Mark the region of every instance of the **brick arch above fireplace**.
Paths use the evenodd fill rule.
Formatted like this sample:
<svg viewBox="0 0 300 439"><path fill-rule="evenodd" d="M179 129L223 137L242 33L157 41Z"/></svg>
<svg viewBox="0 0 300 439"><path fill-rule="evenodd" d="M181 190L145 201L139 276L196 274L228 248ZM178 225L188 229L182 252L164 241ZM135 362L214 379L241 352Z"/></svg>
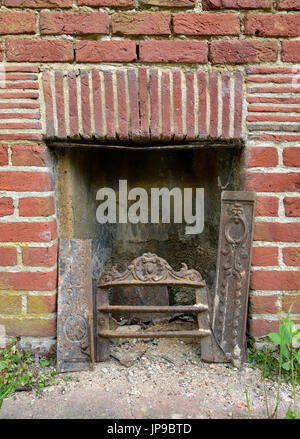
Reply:
<svg viewBox="0 0 300 439"><path fill-rule="evenodd" d="M168 142L197 141L207 139L235 139L243 137L243 73L238 71L210 70L185 71L180 69L155 69L142 67L118 70L80 69L73 71L46 71L42 73L42 81L43 133L45 139L72 140L86 139L102 142Z"/></svg>

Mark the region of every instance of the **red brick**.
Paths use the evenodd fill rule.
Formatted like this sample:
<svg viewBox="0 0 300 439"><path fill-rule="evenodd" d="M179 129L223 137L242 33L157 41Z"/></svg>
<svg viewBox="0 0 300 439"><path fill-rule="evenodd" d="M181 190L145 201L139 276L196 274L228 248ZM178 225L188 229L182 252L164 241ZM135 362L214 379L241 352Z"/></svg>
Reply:
<svg viewBox="0 0 300 439"><path fill-rule="evenodd" d="M210 44L211 52L210 58L213 63L237 63L260 62L277 61L278 45L276 41L241 40L217 40L219 41L214 41Z"/></svg>
<svg viewBox="0 0 300 439"><path fill-rule="evenodd" d="M0 12L0 34L4 35L5 34L34 34L36 31L36 20L34 12Z"/></svg>
<svg viewBox="0 0 300 439"><path fill-rule="evenodd" d="M170 26L171 20L171 14L162 12L123 12L117 13L112 16L112 34L131 35L167 35L171 34Z"/></svg>
<svg viewBox="0 0 300 439"><path fill-rule="evenodd" d="M278 198L274 197L261 196L257 196L256 203L256 211L255 215L258 216L278 216L278 212L279 202Z"/></svg>
<svg viewBox="0 0 300 439"><path fill-rule="evenodd" d="M277 9L282 10L300 10L300 5L299 0L277 0Z"/></svg>
<svg viewBox="0 0 300 439"><path fill-rule="evenodd" d="M198 107L198 114L199 112L198 123L199 137L204 139L207 135L207 126L206 128L207 122L207 76L206 78L207 73L204 71L198 71L197 77L198 85L198 100L199 98Z"/></svg>
<svg viewBox="0 0 300 439"><path fill-rule="evenodd" d="M49 153L48 148L40 145L13 145L12 148L12 164L15 166L36 166L43 167L47 165L49 158Z"/></svg>
<svg viewBox="0 0 300 439"><path fill-rule="evenodd" d="M32 223L24 222L17 222L13 223L9 222L5 223L0 223L0 240L4 242L48 242L56 239L57 235L57 228L55 220L50 222L36 222Z"/></svg>
<svg viewBox="0 0 300 439"><path fill-rule="evenodd" d="M218 135L218 101L218 72L214 71L213 71L209 73L209 79L210 101L210 136L213 137L217 137Z"/></svg>
<svg viewBox="0 0 300 439"><path fill-rule="evenodd" d="M113 85L112 72L110 71L105 71L104 74L105 101L106 124L106 133L107 137L113 139L115 136L115 129L114 106L114 102Z"/></svg>
<svg viewBox="0 0 300 439"><path fill-rule="evenodd" d="M278 311L276 304L278 297L274 295L272 296L250 296L249 301L249 312L253 314L276 314Z"/></svg>
<svg viewBox="0 0 300 439"><path fill-rule="evenodd" d="M52 337L56 336L56 331L57 323L56 318L47 319L43 318L27 318L23 317L19 318L12 318L0 318L0 324L5 325L6 335L11 336L21 336Z"/></svg>
<svg viewBox="0 0 300 439"><path fill-rule="evenodd" d="M57 295L43 296L27 295L27 313L30 314L45 314L52 313L56 311L56 310Z"/></svg>
<svg viewBox="0 0 300 439"><path fill-rule="evenodd" d="M187 14L176 14L173 16L174 34L193 35L240 35L240 16L235 13L221 13L217 14L207 13L191 13Z"/></svg>
<svg viewBox="0 0 300 439"><path fill-rule="evenodd" d="M66 138L66 126L65 117L64 94L64 87L63 83L64 79L64 74L61 72L55 71L55 95L56 109L57 123L58 127L57 130L57 134L59 138Z"/></svg>
<svg viewBox="0 0 300 439"><path fill-rule="evenodd" d="M72 7L72 0L5 0L5 6L8 7L18 7L23 8L21 7L36 8L67 8Z"/></svg>
<svg viewBox="0 0 300 439"><path fill-rule="evenodd" d="M140 134L139 127L139 112L138 89L138 85L137 78L136 74L134 70L129 70L127 75L128 77L128 84L129 106L130 120L131 134L133 139L138 138Z"/></svg>
<svg viewBox="0 0 300 439"><path fill-rule="evenodd" d="M51 34L55 35L64 34L78 35L95 34L109 34L109 21L108 14L103 12L80 12L76 13L72 12L54 12L42 11L40 14L40 30L41 34Z"/></svg>
<svg viewBox="0 0 300 439"><path fill-rule="evenodd" d="M95 132L96 138L103 138L104 136L103 116L102 105L102 88L99 71L95 69L96 70L92 70L92 77L93 99L94 112ZM122 134L122 125L120 121L119 122L120 137ZM119 104L119 115L123 113ZM77 109L77 102L74 98L74 107L76 104L76 111ZM120 91L118 86L118 88L118 94ZM126 106L126 102L122 105ZM75 88L75 83L74 86ZM78 131L78 126L77 129Z"/></svg>
<svg viewBox="0 0 300 439"><path fill-rule="evenodd" d="M268 335L269 333L273 332L277 332L279 327L280 321L275 320L257 319L250 319L249 322L249 334L254 337L264 337Z"/></svg>
<svg viewBox="0 0 300 439"><path fill-rule="evenodd" d="M4 294L0 294L0 313L3 314L12 314L21 313L22 309L22 297L19 295Z"/></svg>
<svg viewBox="0 0 300 439"><path fill-rule="evenodd" d="M254 240L260 241L279 242L300 242L300 223L295 223L261 222L256 222L254 230Z"/></svg>
<svg viewBox="0 0 300 439"><path fill-rule="evenodd" d="M296 314L300 314L300 294L296 294L298 295L287 295L283 296L282 301L282 310L286 312L288 312L291 306L292 306L292 313Z"/></svg>
<svg viewBox="0 0 300 439"><path fill-rule="evenodd" d="M76 48L76 58L77 62L132 62L136 61L137 57L136 52L136 42L130 41L113 40L111 41L77 41L75 46Z"/></svg>
<svg viewBox="0 0 300 439"><path fill-rule="evenodd" d="M0 266L13 266L17 264L17 249L13 247L0 247Z"/></svg>
<svg viewBox="0 0 300 439"><path fill-rule="evenodd" d="M131 7L134 8L135 6L135 0L78 0L78 6L102 7L121 8L127 8Z"/></svg>
<svg viewBox="0 0 300 439"><path fill-rule="evenodd" d="M300 116L290 116L286 115L282 116L274 115L267 114L269 115L253 115L247 116L247 121L250 122L264 121L275 122L300 122ZM292 109L288 110L291 111L291 110ZM270 110L271 112L271 107Z"/></svg>
<svg viewBox="0 0 300 439"><path fill-rule="evenodd" d="M178 69L172 71L173 79L173 97L174 119L174 136L176 140L183 139L183 119L182 96L182 86L181 71Z"/></svg>
<svg viewBox="0 0 300 439"><path fill-rule="evenodd" d="M223 73L222 74L222 137L225 138L229 138L230 134L230 96L231 92L230 85L230 76L229 72L225 72Z"/></svg>
<svg viewBox="0 0 300 439"><path fill-rule="evenodd" d="M150 122L150 131L152 140L159 140L159 96L158 75L158 71L151 68L149 75L150 102L150 106L151 110L150 111L151 115Z"/></svg>
<svg viewBox="0 0 300 439"><path fill-rule="evenodd" d="M186 85L186 109L187 113L186 122L187 136L187 140L190 139L195 139L195 110L194 112L195 105L195 101L194 78L194 73L192 72L187 72L185 73Z"/></svg>
<svg viewBox="0 0 300 439"><path fill-rule="evenodd" d="M152 6L167 7L175 7L190 8L194 8L196 0L140 0L140 3L146 5Z"/></svg>
<svg viewBox="0 0 300 439"><path fill-rule="evenodd" d="M14 212L13 200L12 199L7 197L2 197L4 198L0 198L0 216L12 215Z"/></svg>
<svg viewBox="0 0 300 439"><path fill-rule="evenodd" d="M69 117L70 133L70 137L78 136L79 130L78 106L77 99L77 90L76 75L73 71L68 74L69 100ZM54 130L54 126L55 125L51 124L51 129ZM49 107L50 105L52 103L49 103ZM47 122L48 124L48 119Z"/></svg>
<svg viewBox="0 0 300 439"><path fill-rule="evenodd" d="M242 125L243 103L243 77L241 73L239 72L235 72L234 75L234 137L237 138L241 137L242 129Z"/></svg>
<svg viewBox="0 0 300 439"><path fill-rule="evenodd" d="M117 71L116 75L117 79L117 84L118 106L118 112L119 132L119 136L121 140L127 139L128 137L128 131L127 108L127 101L126 92L125 79L125 75L123 71Z"/></svg>
<svg viewBox="0 0 300 439"><path fill-rule="evenodd" d="M138 79L139 87L139 95L140 117L140 134L143 139L149 139L149 125L148 102L148 91L147 72L147 68L139 68L138 74L139 80Z"/></svg>
<svg viewBox="0 0 300 439"><path fill-rule="evenodd" d="M13 171L2 171L0 174L0 190L21 191L36 191L40 192L53 190L53 185L51 179L50 174L46 172L35 172Z"/></svg>
<svg viewBox="0 0 300 439"><path fill-rule="evenodd" d="M296 250L300 256L300 247L294 247L292 248L284 248L282 249L283 259L284 263L288 266L295 266L300 267L300 257L296 254Z"/></svg>
<svg viewBox="0 0 300 439"><path fill-rule="evenodd" d="M249 173L244 174L243 178L245 181L247 190L250 190L262 192L283 192L287 191L292 192L296 192L300 190L300 173L258 173Z"/></svg>
<svg viewBox="0 0 300 439"><path fill-rule="evenodd" d="M44 62L68 62L73 61L73 43L68 41L48 40L15 39L7 39L5 43L7 57L7 61L11 61Z"/></svg>
<svg viewBox="0 0 300 439"><path fill-rule="evenodd" d="M57 275L56 270L49 272L0 272L0 289L5 290L9 289L18 290L38 290L42 291L53 290L56 288L57 280Z"/></svg>
<svg viewBox="0 0 300 439"><path fill-rule="evenodd" d="M19 199L19 215L26 217L45 216L49 216L55 214L55 206L53 197L28 197Z"/></svg>
<svg viewBox="0 0 300 439"><path fill-rule="evenodd" d="M82 124L83 136L88 138L91 137L92 133L91 122L91 116L90 95L89 80L89 76L87 71L80 71L81 93L81 108L85 110L83 111L82 112Z"/></svg>
<svg viewBox="0 0 300 439"><path fill-rule="evenodd" d="M187 41L156 40L154 41L140 41L139 45L140 51L140 61L151 62L164 62L187 63L207 63L207 43L203 41Z"/></svg>
<svg viewBox="0 0 300 439"><path fill-rule="evenodd" d="M285 166L296 167L300 167L300 148L298 147L285 147L283 151L283 162Z"/></svg>
<svg viewBox="0 0 300 439"><path fill-rule="evenodd" d="M276 271L255 271L251 273L250 288L258 290L296 290L300 288L300 276L298 272L292 271Z"/></svg>
<svg viewBox="0 0 300 439"><path fill-rule="evenodd" d="M300 217L300 197L285 197L284 199L285 215L288 217Z"/></svg>
<svg viewBox="0 0 300 439"><path fill-rule="evenodd" d="M272 9L272 0L202 0L202 6L204 10L227 9Z"/></svg>
<svg viewBox="0 0 300 439"><path fill-rule="evenodd" d="M270 147L249 147L247 150L247 166L252 167L258 166L261 167L269 167L276 166L278 163L278 153L276 148Z"/></svg>
<svg viewBox="0 0 300 439"><path fill-rule="evenodd" d="M255 136L256 140L261 141L284 142L298 142L300 141L300 137L299 135L295 135L277 134L262 134L264 135Z"/></svg>
<svg viewBox="0 0 300 439"><path fill-rule="evenodd" d="M282 61L289 62L300 62L300 41L282 41L282 50L281 55Z"/></svg>
<svg viewBox="0 0 300 439"><path fill-rule="evenodd" d="M57 259L57 244L50 247L22 247L22 258L24 266L30 266L51 267L56 263Z"/></svg>
<svg viewBox="0 0 300 439"><path fill-rule="evenodd" d="M47 137L54 137L55 132L54 121L54 105L52 93L51 78L52 74L48 71L44 72L43 71L42 78L43 90L45 105L46 115L46 127Z"/></svg>
<svg viewBox="0 0 300 439"><path fill-rule="evenodd" d="M171 105L170 82L170 71L163 71L161 78L161 84L162 96L161 94L162 102L162 134L164 140L170 140L171 134Z"/></svg>
<svg viewBox="0 0 300 439"><path fill-rule="evenodd" d="M300 35L300 16L297 14L247 14L245 18L245 35L255 35L261 37L266 37L270 36L277 37L295 37Z"/></svg>
<svg viewBox="0 0 300 439"><path fill-rule="evenodd" d="M8 149L7 145L0 145L0 166L3 166L8 164Z"/></svg>
<svg viewBox="0 0 300 439"><path fill-rule="evenodd" d="M252 250L252 260L251 262L252 266L277 266L278 264L278 248L276 247L253 247Z"/></svg>

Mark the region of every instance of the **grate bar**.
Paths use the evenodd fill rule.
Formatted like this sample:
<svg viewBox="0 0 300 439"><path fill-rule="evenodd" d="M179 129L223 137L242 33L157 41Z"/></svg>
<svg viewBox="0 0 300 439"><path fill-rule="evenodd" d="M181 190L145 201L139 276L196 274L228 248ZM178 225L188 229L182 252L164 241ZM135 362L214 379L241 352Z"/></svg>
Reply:
<svg viewBox="0 0 300 439"><path fill-rule="evenodd" d="M141 332L121 332L109 330L98 331L98 336L108 338L151 338L160 337L164 338L171 337L179 337L177 338L186 337L205 337L212 334L210 330L198 329L200 330L176 331L159 331L147 332L149 331Z"/></svg>
<svg viewBox="0 0 300 439"><path fill-rule="evenodd" d="M138 312L145 313L143 312L168 313L184 313L189 312L200 313L208 310L208 306L201 304L190 306L117 306L113 305L107 306L102 306L98 307L98 311L103 312L123 313L124 312Z"/></svg>

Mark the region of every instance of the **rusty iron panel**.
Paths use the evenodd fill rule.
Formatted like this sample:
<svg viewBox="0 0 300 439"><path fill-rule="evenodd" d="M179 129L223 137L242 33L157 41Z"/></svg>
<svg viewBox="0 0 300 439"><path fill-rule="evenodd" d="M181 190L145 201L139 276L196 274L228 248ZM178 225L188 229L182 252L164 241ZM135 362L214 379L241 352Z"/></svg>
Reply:
<svg viewBox="0 0 300 439"><path fill-rule="evenodd" d="M228 361L232 362L235 367L239 367L247 359L246 340L246 331L249 285L254 220L255 206L255 192L223 191L222 196L220 227L216 280L216 287L213 310L212 328L216 340L223 351Z"/></svg>
<svg viewBox="0 0 300 439"><path fill-rule="evenodd" d="M92 261L91 240L69 239L61 239L59 245L58 295L57 341L57 368L59 372L66 372L86 370L90 368L94 361L94 341L93 318L93 301L92 274Z"/></svg>

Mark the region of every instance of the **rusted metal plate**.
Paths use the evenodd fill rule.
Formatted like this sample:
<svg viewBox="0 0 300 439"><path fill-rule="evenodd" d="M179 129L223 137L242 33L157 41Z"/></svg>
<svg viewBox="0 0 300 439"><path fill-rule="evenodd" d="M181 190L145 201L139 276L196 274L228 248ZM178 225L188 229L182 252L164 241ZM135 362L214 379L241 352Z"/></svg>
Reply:
<svg viewBox="0 0 300 439"><path fill-rule="evenodd" d="M89 369L94 360L94 351L93 306L92 271L92 261L91 240L69 239L61 239L59 245L58 298L57 341L57 369L61 372L65 372L85 370Z"/></svg>
<svg viewBox="0 0 300 439"><path fill-rule="evenodd" d="M112 289L112 305L144 305L149 306L153 305L158 306L165 306L169 305L169 301L168 288L164 286L136 287L131 287L126 286L122 287L116 287ZM167 316L162 317L162 316L155 313L144 312L139 314L131 313L122 313L122 315L113 313L113 317L118 320L121 318L134 322L149 322L155 321L156 324L162 320L166 320Z"/></svg>
<svg viewBox="0 0 300 439"><path fill-rule="evenodd" d="M225 354L228 361L232 362L237 368L247 359L246 341L245 337L246 329L249 285L250 274L251 253L255 206L255 193L251 192L225 191L222 195L221 215L220 224L216 285L212 323L212 327L215 338Z"/></svg>

